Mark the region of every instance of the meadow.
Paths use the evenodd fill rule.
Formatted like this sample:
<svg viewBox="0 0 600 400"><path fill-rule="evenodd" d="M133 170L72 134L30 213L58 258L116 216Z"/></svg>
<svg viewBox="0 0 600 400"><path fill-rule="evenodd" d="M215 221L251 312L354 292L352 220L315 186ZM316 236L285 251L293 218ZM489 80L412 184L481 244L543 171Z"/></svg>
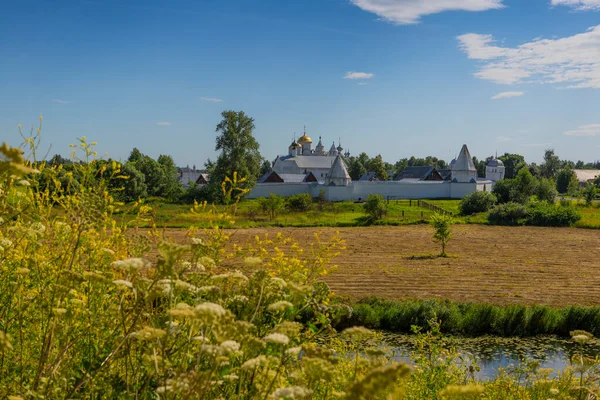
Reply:
<svg viewBox="0 0 600 400"><path fill-rule="evenodd" d="M297 211L285 210L272 218L260 210L259 199L246 199L239 203L233 216L236 228L279 227L356 227L372 225L365 216L363 203L349 201L339 202L314 203L310 210L301 212ZM209 227L213 218L212 214L192 212L193 205L171 204L158 199L149 199L145 203L153 208L153 221L161 228ZM419 200L389 200L387 216L373 224L381 226L395 226L427 224L435 211L419 205ZM433 199L424 201L453 214L457 224L487 224L487 213L481 213L469 216L459 216L459 200L446 199L442 200ZM573 204L583 216L574 226L579 228L600 229L600 202L588 207L580 200L572 200ZM118 221L127 223L137 216L137 208L130 204L121 207L115 216ZM216 213L231 212L232 206L210 206ZM149 227L142 222L140 226Z"/></svg>
<svg viewBox="0 0 600 400"><path fill-rule="evenodd" d="M559 306L600 304L600 277L597 272L600 251L597 232L589 229L529 227L510 227L464 224L453 226L453 236L448 247L449 258L436 257L440 249L432 240L433 229L429 225L356 227L350 228L268 228L232 229L230 243L242 246L258 237L274 237L279 233L292 238L299 243L307 244L313 241L315 232L324 240L338 233L345 242L345 250L332 260L338 267L324 278L336 295L354 301L373 296L396 300L409 299L448 299L460 302L473 302L500 305L514 304ZM186 230L168 229L163 233L172 240L185 240Z"/></svg>

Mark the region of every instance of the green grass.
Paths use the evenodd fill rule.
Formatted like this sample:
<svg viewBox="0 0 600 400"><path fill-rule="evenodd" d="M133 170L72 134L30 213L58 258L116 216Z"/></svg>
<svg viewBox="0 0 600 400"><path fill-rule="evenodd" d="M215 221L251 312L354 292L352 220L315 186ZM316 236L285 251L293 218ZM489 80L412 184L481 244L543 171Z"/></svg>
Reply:
<svg viewBox="0 0 600 400"><path fill-rule="evenodd" d="M394 301L375 298L369 298L352 305L353 311L349 317L338 322L338 328L357 325L399 333L410 333L413 325L426 329L430 320L435 317L441 324L441 330L445 333L475 336L484 335L509 336L532 336L544 334L550 334L568 337L570 331L578 329L585 330L597 336L600 335L600 307L591 307L571 306L560 308L541 306L514 305L498 306L485 303L459 303L451 301L431 300L412 300Z"/></svg>
<svg viewBox="0 0 600 400"><path fill-rule="evenodd" d="M328 203L320 207L315 202L308 212L294 212L286 211L282 212L273 220L259 210L259 202L255 199L248 199L239 203L235 216L235 227L241 228L264 227L353 227L370 225L395 226L421 224L428 223L433 211L417 206L417 200L390 200L388 207L388 215L383 219L371 224L369 223L363 210L363 204L350 201ZM191 213L191 205L170 204L159 201L151 201L146 203L154 208L154 219L159 227L176 228L182 228L191 226L202 227L209 227L213 217L208 213ZM459 200L447 200L426 200L430 204L435 205L454 214L458 224L487 224L487 213L480 213L469 216L459 216ZM582 219L574 225L579 228L600 229L600 204L596 203L590 207L586 207L582 201L573 200L574 204L582 215ZM132 220L134 216L131 210L131 206L124 206L116 218L126 221ZM232 213L232 208L225 206L214 206L217 212Z"/></svg>

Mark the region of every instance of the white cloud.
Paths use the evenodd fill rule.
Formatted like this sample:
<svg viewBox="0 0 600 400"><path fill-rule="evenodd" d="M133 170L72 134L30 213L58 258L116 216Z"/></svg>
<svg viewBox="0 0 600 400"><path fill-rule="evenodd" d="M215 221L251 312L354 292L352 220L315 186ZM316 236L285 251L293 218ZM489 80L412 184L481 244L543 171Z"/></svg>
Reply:
<svg viewBox="0 0 600 400"><path fill-rule="evenodd" d="M505 136L497 136L496 139L497 142L505 142L512 141L512 138Z"/></svg>
<svg viewBox="0 0 600 400"><path fill-rule="evenodd" d="M199 99L203 101L216 102L221 102L224 101L218 98L202 97Z"/></svg>
<svg viewBox="0 0 600 400"><path fill-rule="evenodd" d="M534 40L516 47L506 47L498 46L491 35L484 35L472 33L459 36L460 47L467 55L471 59L480 61L479 69L474 75L479 78L491 81L499 84L536 83L560 84L570 88L600 88L600 24L587 30L586 32L563 38Z"/></svg>
<svg viewBox="0 0 600 400"><path fill-rule="evenodd" d="M159 122L157 122L157 125L162 126L171 126L172 124L171 122L163 121Z"/></svg>
<svg viewBox="0 0 600 400"><path fill-rule="evenodd" d="M70 102L65 100L59 99L52 99L52 102L60 104L69 104Z"/></svg>
<svg viewBox="0 0 600 400"><path fill-rule="evenodd" d="M373 73L357 72L347 72L345 76L344 75L344 79L352 79L350 80L359 79L369 79L373 78L374 74Z"/></svg>
<svg viewBox="0 0 600 400"><path fill-rule="evenodd" d="M577 128L577 129L565 131L564 134L568 136L600 136L600 124L590 124L588 125L584 125Z"/></svg>
<svg viewBox="0 0 600 400"><path fill-rule="evenodd" d="M359 82L356 84L361 85L366 85L369 83L365 82Z"/></svg>
<svg viewBox="0 0 600 400"><path fill-rule="evenodd" d="M578 10L584 11L589 10L600 10L600 0L552 0L551 3L554 6L568 6Z"/></svg>
<svg viewBox="0 0 600 400"><path fill-rule="evenodd" d="M510 92L502 92L497 94L490 98L494 100L500 99L523 96L525 94L524 92L512 91Z"/></svg>
<svg viewBox="0 0 600 400"><path fill-rule="evenodd" d="M351 0L352 3L364 10L375 14L389 22L397 24L412 24L419 23L422 16L439 13L446 11L472 11L472 12L503 8L502 0Z"/></svg>
<svg viewBox="0 0 600 400"><path fill-rule="evenodd" d="M539 148L548 148L552 146L552 143L550 142L545 142L547 143L541 143L527 144L523 144L519 145L522 147Z"/></svg>

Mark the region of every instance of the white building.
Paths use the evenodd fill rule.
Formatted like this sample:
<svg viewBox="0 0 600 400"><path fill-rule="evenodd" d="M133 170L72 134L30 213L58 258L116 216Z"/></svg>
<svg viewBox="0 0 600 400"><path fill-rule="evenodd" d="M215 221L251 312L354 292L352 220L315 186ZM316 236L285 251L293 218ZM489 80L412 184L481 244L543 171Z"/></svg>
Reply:
<svg viewBox="0 0 600 400"><path fill-rule="evenodd" d="M272 170L280 175L293 174L298 175L299 179L265 179L256 185L248 197L253 198L267 197L271 193L283 196L289 196L302 193L307 193L316 198L323 191L327 199L332 201L353 200L364 200L370 194L379 194L390 199L459 198L476 191L492 191L495 180L478 178L476 169L466 145L463 146L458 157L451 164L451 176L448 180L441 177L437 180L428 179L431 173L412 179L404 179L397 181L351 181L344 161L340 154L343 148L333 146L325 156L321 140L313 152L311 145L312 141L304 134L298 141L291 144L289 156L278 157ZM308 182L309 172L316 176L317 182ZM334 154L334 150L338 153L334 156L329 154ZM299 150L302 154L298 155Z"/></svg>
<svg viewBox="0 0 600 400"><path fill-rule="evenodd" d="M495 157L487 164L486 169L486 179L496 182L505 178L505 167L502 161Z"/></svg>
<svg viewBox="0 0 600 400"><path fill-rule="evenodd" d="M312 148L312 140L305 132L296 143L295 139L288 148L288 155L284 156L278 156L275 161L272 170L280 175L285 174L301 174L305 175L311 173L317 178L319 182L325 182L338 154L342 154L343 149L340 144L336 147L334 142L329 151L326 151L322 143L321 136L315 149ZM349 154L347 151L346 155L348 158Z"/></svg>

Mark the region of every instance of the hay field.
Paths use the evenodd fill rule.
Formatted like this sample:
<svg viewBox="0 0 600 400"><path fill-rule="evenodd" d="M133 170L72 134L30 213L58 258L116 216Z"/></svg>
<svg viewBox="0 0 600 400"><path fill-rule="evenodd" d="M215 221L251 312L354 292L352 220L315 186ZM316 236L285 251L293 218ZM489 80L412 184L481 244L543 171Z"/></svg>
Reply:
<svg viewBox="0 0 600 400"><path fill-rule="evenodd" d="M496 304L542 304L555 306L576 305L600 305L600 234L594 230L567 228L507 227L473 225L458 225L453 227L453 236L448 249L450 257L429 259L423 256L439 253L439 246L431 241L432 228L424 225L394 227L328 228L267 228L239 229L232 237L232 242L241 243L257 235L280 232L302 243L311 242L315 230L325 238L337 231L341 233L347 248L335 261L339 268L325 279L338 296L358 299L370 296L378 296L392 299L413 298L427 299L432 298L449 299L461 302L486 302ZM182 231L168 230L168 236L183 236Z"/></svg>

